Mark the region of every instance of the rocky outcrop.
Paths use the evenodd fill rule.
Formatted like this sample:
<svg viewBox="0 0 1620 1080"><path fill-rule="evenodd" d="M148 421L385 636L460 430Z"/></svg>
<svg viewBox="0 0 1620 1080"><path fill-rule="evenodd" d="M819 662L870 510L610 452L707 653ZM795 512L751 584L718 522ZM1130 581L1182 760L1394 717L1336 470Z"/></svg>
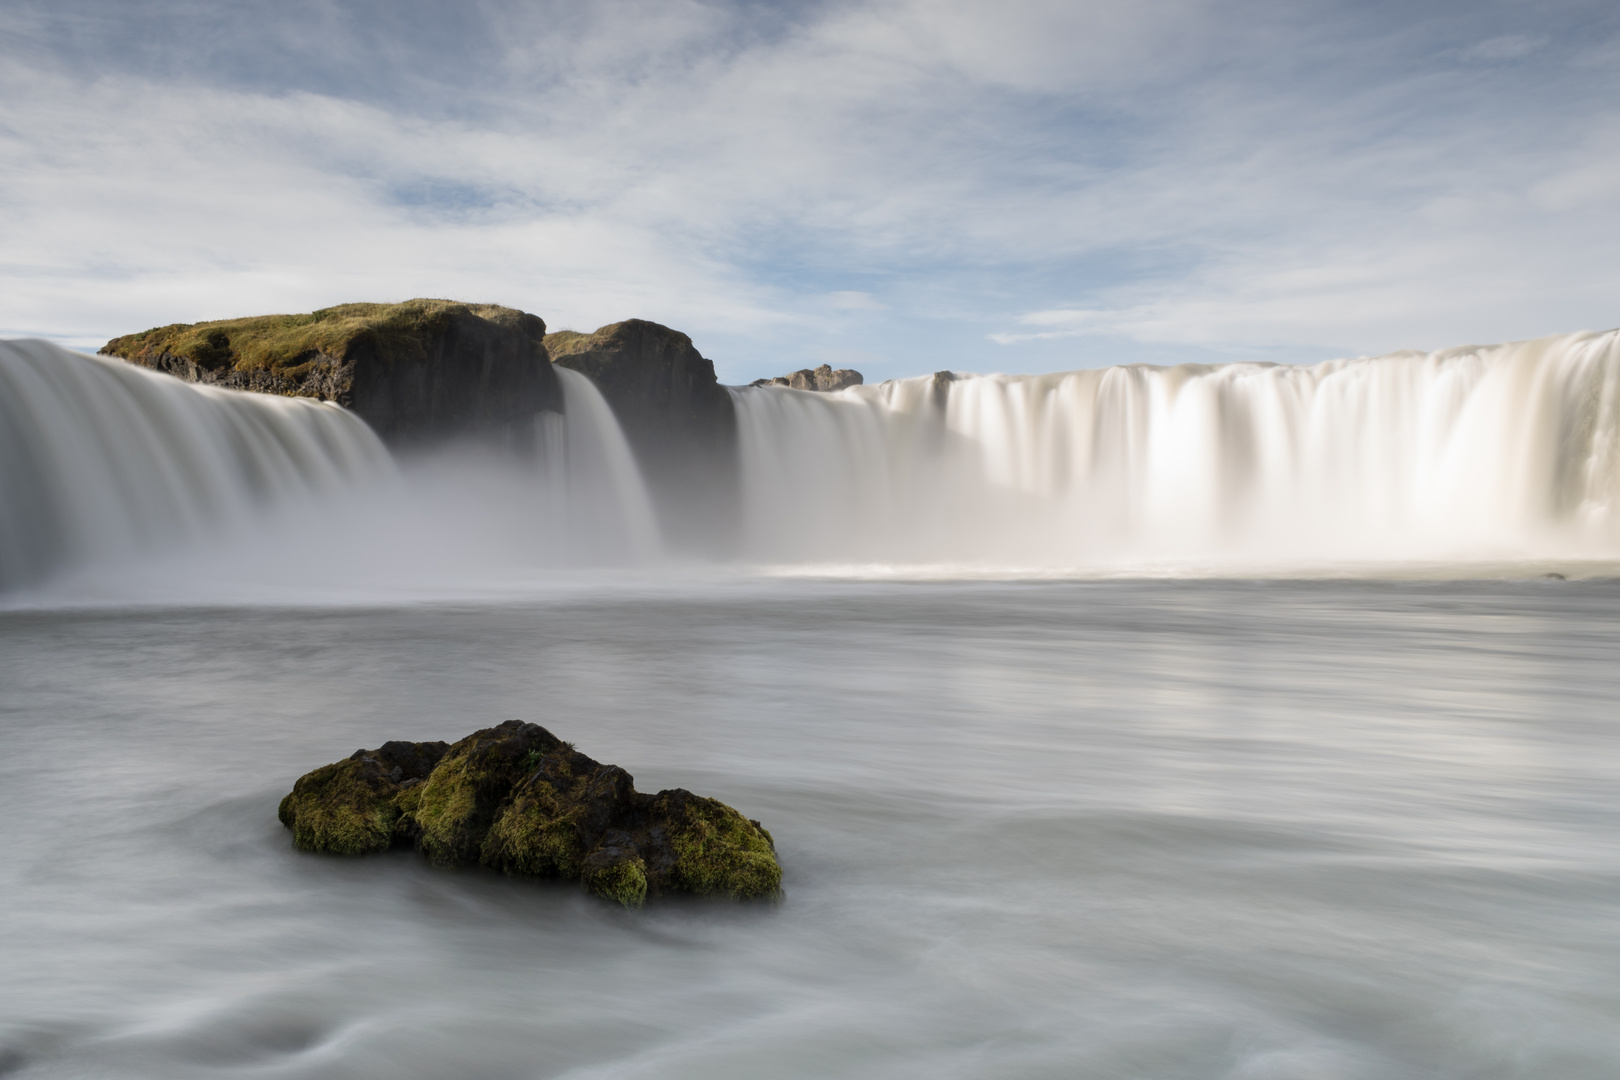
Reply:
<svg viewBox="0 0 1620 1080"><path fill-rule="evenodd" d="M598 763L538 725L514 720L477 732L450 746L442 742L390 742L305 774L280 804L279 819L292 831L294 846L311 851L355 855L412 845L438 865L480 865L514 875L580 880L591 893L633 908L661 894L682 893L738 899L778 899L782 873L768 831L725 804L677 788L646 795L635 790L632 777L620 767Z"/></svg>
<svg viewBox="0 0 1620 1080"><path fill-rule="evenodd" d="M190 381L264 393L318 398L348 406L391 444L400 445L469 434L522 440L530 434L537 411L562 411L561 387L544 350L545 323L539 317L505 307L419 299L397 304L347 304L302 315L281 315L166 326L113 339L99 352Z"/></svg>
<svg viewBox="0 0 1620 1080"><path fill-rule="evenodd" d="M852 369L832 369L830 365L824 364L815 369L802 369L785 376L755 380L751 386L782 386L799 390L826 392L841 390L851 386L862 385L864 381L862 374Z"/></svg>
<svg viewBox="0 0 1620 1080"><path fill-rule="evenodd" d="M737 482L736 417L730 392L718 383L712 362L701 355L687 335L647 320L630 320L605 326L589 334L567 331L548 334L544 343L554 363L589 376L610 405L635 454L659 514L667 542L713 551L717 541L732 534Z"/></svg>

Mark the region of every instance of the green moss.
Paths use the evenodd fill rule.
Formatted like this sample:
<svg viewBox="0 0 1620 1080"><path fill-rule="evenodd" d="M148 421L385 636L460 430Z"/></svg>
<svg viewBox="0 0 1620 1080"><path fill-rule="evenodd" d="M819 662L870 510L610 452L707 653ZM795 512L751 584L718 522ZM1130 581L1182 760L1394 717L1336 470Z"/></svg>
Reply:
<svg viewBox="0 0 1620 1080"><path fill-rule="evenodd" d="M648 891L645 865L639 857L630 856L604 862L600 865L587 865L582 871L582 881L587 890L594 895L632 909L639 908L644 904Z"/></svg>
<svg viewBox="0 0 1620 1080"><path fill-rule="evenodd" d="M548 354L553 358L587 350L598 344L599 340L595 334L588 334L575 331L563 330L545 335L544 341Z"/></svg>
<svg viewBox="0 0 1620 1080"><path fill-rule="evenodd" d="M443 763L421 787L412 816L419 833L418 843L430 860L442 864L469 862L475 857L481 833L476 827L478 787L485 778L465 760Z"/></svg>
<svg viewBox="0 0 1620 1080"><path fill-rule="evenodd" d="M352 855L384 851L393 845L399 811L395 804L393 785L378 782L363 762L350 759L316 769L296 781L293 791L282 800L278 814L282 823L292 830L294 845L304 850Z"/></svg>
<svg viewBox="0 0 1620 1080"><path fill-rule="evenodd" d="M264 370L291 377L301 376L323 358L341 361L359 344L370 343L385 360L424 358L423 340L443 331L453 315L468 313L501 325L518 326L533 316L495 305L467 304L438 299L415 299L397 304L349 303L298 315L276 315L164 326L111 340L102 352L135 360L167 354L187 357L205 369Z"/></svg>
<svg viewBox="0 0 1620 1080"><path fill-rule="evenodd" d="M606 775L625 776L620 769L606 768L578 753L570 743L562 742L537 759L493 824L482 845L480 863L504 872L536 876L578 878L588 849L587 835L601 831L590 827L590 819L602 816L603 805L592 783ZM621 801L609 793L608 804ZM626 776L625 792L632 789Z"/></svg>
<svg viewBox="0 0 1620 1080"><path fill-rule="evenodd" d="M769 834L732 808L716 800L676 791L660 793L653 805L653 815L672 820L667 839L677 858L670 875L677 886L698 895L721 895L736 899L777 899L781 893L781 871Z"/></svg>
<svg viewBox="0 0 1620 1080"><path fill-rule="evenodd" d="M414 842L420 835L421 830L416 818L416 812L419 807L423 784L419 783L400 792L395 798L395 805L398 812L394 827L395 843Z"/></svg>
<svg viewBox="0 0 1620 1080"><path fill-rule="evenodd" d="M546 877L577 877L586 852L580 838L579 821L584 808L577 803L566 804L549 783L537 782L525 786L493 824L480 849L480 863L503 872Z"/></svg>
<svg viewBox="0 0 1620 1080"><path fill-rule="evenodd" d="M725 804L679 789L638 795L632 777L620 767L598 763L537 725L513 721L479 731L455 744L391 742L305 774L279 806L279 815L301 849L358 855L413 841L433 863L482 865L509 873L580 880L591 893L633 909L654 895L676 891L741 900L780 898L781 874L770 833Z"/></svg>
<svg viewBox="0 0 1620 1080"><path fill-rule="evenodd" d="M444 865L478 862L486 836L513 788L528 773L531 750L545 751L558 745L553 735L536 726L510 721L495 728L481 730L453 745L422 785L413 814L420 847L431 861Z"/></svg>

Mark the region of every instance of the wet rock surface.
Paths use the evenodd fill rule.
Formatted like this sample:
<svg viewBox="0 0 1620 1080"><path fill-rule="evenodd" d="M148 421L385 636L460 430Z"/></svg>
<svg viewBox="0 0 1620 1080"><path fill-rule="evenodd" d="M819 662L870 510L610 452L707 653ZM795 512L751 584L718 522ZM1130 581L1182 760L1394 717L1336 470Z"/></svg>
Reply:
<svg viewBox="0 0 1620 1080"><path fill-rule="evenodd" d="M301 776L279 807L280 821L292 831L294 845L304 850L355 855L412 845L438 865L479 865L513 875L578 880L593 894L635 908L650 897L678 893L746 900L779 898L781 873L769 832L724 803L677 788L650 794L636 792L632 776L618 766L599 763L538 725L514 720L475 733L453 744L389 742Z"/></svg>

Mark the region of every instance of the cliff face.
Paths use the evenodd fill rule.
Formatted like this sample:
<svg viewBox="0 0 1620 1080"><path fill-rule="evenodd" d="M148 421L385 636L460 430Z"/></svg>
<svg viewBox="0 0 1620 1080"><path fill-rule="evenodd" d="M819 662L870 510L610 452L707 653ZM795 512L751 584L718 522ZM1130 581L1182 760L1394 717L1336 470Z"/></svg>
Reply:
<svg viewBox="0 0 1620 1080"><path fill-rule="evenodd" d="M383 439L396 446L465 434L521 439L528 436L535 412L562 410L561 387L544 351L545 324L539 317L503 307L420 299L398 304L347 304L310 313L171 325L113 339L99 352L194 382L280 395L313 397L342 404L361 416Z"/></svg>
<svg viewBox="0 0 1620 1080"><path fill-rule="evenodd" d="M703 357L685 334L642 319L607 325L590 334L565 331L545 336L545 345L554 363L589 376L612 408L636 456L660 515L666 539L679 547L711 549L714 542L730 534L736 507L737 466L736 421L731 394L718 383L712 362Z"/></svg>

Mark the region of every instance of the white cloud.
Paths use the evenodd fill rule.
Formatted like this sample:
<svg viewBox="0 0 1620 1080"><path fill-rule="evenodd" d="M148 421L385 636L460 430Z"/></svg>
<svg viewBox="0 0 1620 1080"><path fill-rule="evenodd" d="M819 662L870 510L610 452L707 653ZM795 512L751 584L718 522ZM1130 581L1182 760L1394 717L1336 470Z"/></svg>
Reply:
<svg viewBox="0 0 1620 1080"><path fill-rule="evenodd" d="M992 9L962 0L842 2L791 10L618 0L579 7L487 4L459 24L482 26L478 40L409 54L385 37L355 37L335 15L254 37L256 47L290 49L313 73L352 70L354 84L189 78L186 65L63 64L30 39L8 45L0 88L0 332L49 334L81 345L159 322L434 293L535 309L554 325L587 328L631 315L660 319L754 359L722 373L737 382L855 347L882 364L973 367L974 348L1094 338L1196 346L1372 349L1534 333L1616 321L1620 105L1607 67L1582 68L1579 97L1552 67L1513 81L1554 54L1551 37L1469 32L1445 48L1411 45L1392 25L1357 23L1354 9L1275 10L1180 0L1141 4L1024 0ZM1484 69L1440 61L1463 53L1523 62ZM830 283L877 280L879 291L827 290Z"/></svg>
<svg viewBox="0 0 1620 1080"><path fill-rule="evenodd" d="M872 293L860 291L837 291L828 294L827 298L830 306L837 310L848 311L878 311L887 310L888 306L880 301Z"/></svg>

